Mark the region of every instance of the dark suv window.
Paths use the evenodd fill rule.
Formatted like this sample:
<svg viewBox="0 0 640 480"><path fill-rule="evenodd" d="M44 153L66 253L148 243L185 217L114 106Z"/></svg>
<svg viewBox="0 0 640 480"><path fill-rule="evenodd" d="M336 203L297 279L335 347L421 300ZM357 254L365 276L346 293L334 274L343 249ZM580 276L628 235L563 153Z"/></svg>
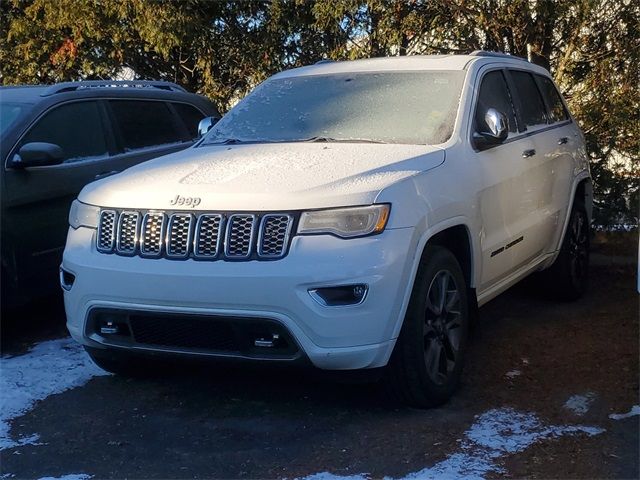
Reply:
<svg viewBox="0 0 640 480"><path fill-rule="evenodd" d="M125 151L166 144L186 141L181 131L181 127L177 123L168 106L164 101L110 100L109 102L117 124Z"/></svg>
<svg viewBox="0 0 640 480"><path fill-rule="evenodd" d="M55 108L47 113L34 125L20 142L21 146L31 142L43 142L56 144L61 147L65 155L65 163L91 159L107 156L108 152L101 116L98 103L94 101L84 101L65 104Z"/></svg>
<svg viewBox="0 0 640 480"><path fill-rule="evenodd" d="M533 76L529 73L521 71L510 71L520 99L520 103L522 119L526 127L532 127L547 124L545 108L542 98L534 80Z"/></svg>
<svg viewBox="0 0 640 480"><path fill-rule="evenodd" d="M195 139L198 135L198 123L206 116L196 108L191 105L182 103L172 103L172 105L183 121L189 133L191 139Z"/></svg>
<svg viewBox="0 0 640 480"><path fill-rule="evenodd" d="M548 105L552 123L569 119L569 116L565 108L561 98L554 84L549 78L538 75L536 75L543 95Z"/></svg>
<svg viewBox="0 0 640 480"><path fill-rule="evenodd" d="M488 130L484 117L489 108L493 108L501 112L506 115L510 132L517 132L517 127L513 107L510 95L503 73L500 71L493 71L486 74L483 78L480 89L478 102L475 115L476 128L479 132Z"/></svg>

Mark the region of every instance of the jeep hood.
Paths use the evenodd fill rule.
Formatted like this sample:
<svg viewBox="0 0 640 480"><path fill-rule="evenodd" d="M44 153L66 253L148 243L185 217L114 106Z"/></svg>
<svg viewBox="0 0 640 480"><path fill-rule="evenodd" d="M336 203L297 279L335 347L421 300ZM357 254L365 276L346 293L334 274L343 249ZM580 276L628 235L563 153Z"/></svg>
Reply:
<svg viewBox="0 0 640 480"><path fill-rule="evenodd" d="M186 210L188 206L177 206L171 203L177 196L200 199L195 210L292 210L366 204L373 203L382 189L415 174L434 168L444 162L444 151L434 146L412 145L334 143L276 143L195 147L140 164L111 177L87 185L78 197L83 203L118 208Z"/></svg>

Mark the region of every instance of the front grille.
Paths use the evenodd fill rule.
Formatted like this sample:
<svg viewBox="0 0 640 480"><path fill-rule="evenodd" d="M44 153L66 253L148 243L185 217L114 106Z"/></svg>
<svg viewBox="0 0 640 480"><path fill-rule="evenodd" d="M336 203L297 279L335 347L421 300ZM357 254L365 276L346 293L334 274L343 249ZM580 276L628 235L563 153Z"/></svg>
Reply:
<svg viewBox="0 0 640 480"><path fill-rule="evenodd" d="M162 252L162 247L163 243L165 226L164 221L164 214L160 213L147 213L144 217L142 227L142 233L140 245L141 254L151 256L159 256Z"/></svg>
<svg viewBox="0 0 640 480"><path fill-rule="evenodd" d="M158 258L181 259L194 258L200 260L273 260L286 256L295 219L294 215L286 213L253 214L243 213L205 213L197 214L185 212L131 211L102 210L96 238L96 249L102 253L112 253L129 256L137 255L147 258Z"/></svg>
<svg viewBox="0 0 640 480"><path fill-rule="evenodd" d="M225 244L225 253L227 257L234 258L245 258L250 256L253 242L256 219L254 215L235 214L229 218Z"/></svg>
<svg viewBox="0 0 640 480"><path fill-rule="evenodd" d="M196 353L210 355L240 356L251 358L293 359L300 358L301 353L289 331L280 323L272 319L257 317L240 317L159 312L130 311L106 308L91 308L85 324L85 334L93 341L110 346L182 353Z"/></svg>
<svg viewBox="0 0 640 480"><path fill-rule="evenodd" d="M148 345L172 348L187 349L233 351L239 348L230 324L226 322L219 322L202 319L186 317L179 318L165 317L138 316L132 315L129 319L132 336L136 343Z"/></svg>
<svg viewBox="0 0 640 480"><path fill-rule="evenodd" d="M184 258L188 257L190 249L193 216L190 214L175 214L170 217L169 221L167 241L167 257Z"/></svg>
<svg viewBox="0 0 640 480"><path fill-rule="evenodd" d="M133 255L136 251L138 240L138 231L140 215L138 212L133 212L125 211L120 214L118 222L116 250L119 253L125 255Z"/></svg>
<svg viewBox="0 0 640 480"><path fill-rule="evenodd" d="M115 211L111 210L103 210L100 214L100 220L97 235L97 249L102 252L109 252L113 251L115 245L116 225L117 215Z"/></svg>
<svg viewBox="0 0 640 480"><path fill-rule="evenodd" d="M290 215L278 215L270 214L263 217L260 232L260 237L258 243L258 254L264 257L278 258L283 255L288 241L292 224Z"/></svg>
<svg viewBox="0 0 640 480"><path fill-rule="evenodd" d="M204 214L199 217L196 229L196 235L194 247L194 256L201 258L215 258L218 254L220 250L220 245L222 238L221 232L222 228L222 216L218 214Z"/></svg>

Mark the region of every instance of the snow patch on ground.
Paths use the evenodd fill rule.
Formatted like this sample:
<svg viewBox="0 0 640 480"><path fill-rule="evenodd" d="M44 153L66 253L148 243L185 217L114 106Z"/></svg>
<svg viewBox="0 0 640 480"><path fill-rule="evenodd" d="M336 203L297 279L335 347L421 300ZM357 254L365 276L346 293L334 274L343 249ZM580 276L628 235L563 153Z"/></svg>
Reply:
<svg viewBox="0 0 640 480"><path fill-rule="evenodd" d="M91 476L93 475L83 474L69 474L58 477L42 477L38 480L87 480L93 477Z"/></svg>
<svg viewBox="0 0 640 480"><path fill-rule="evenodd" d="M346 476L335 475L328 472L322 472L305 477L304 480L368 480L369 477L367 475L361 474Z"/></svg>
<svg viewBox="0 0 640 480"><path fill-rule="evenodd" d="M576 425L572 426L545 426L533 413L523 413L509 408L491 409L479 416L460 442L460 451L450 455L444 460L432 466L406 476L401 480L446 479L483 479L489 473L505 473L499 463L501 456L518 453L538 442L567 435L584 434L590 436L601 434L605 430L597 427ZM304 480L364 480L370 478L368 474L341 476L326 472L305 477Z"/></svg>
<svg viewBox="0 0 640 480"><path fill-rule="evenodd" d="M593 392L589 392L583 395L573 395L565 402L564 407L565 409L569 410L575 414L581 416L587 413L596 396Z"/></svg>
<svg viewBox="0 0 640 480"><path fill-rule="evenodd" d="M81 345L69 338L41 342L24 355L14 356L1 356L0 364L0 450L17 447L28 444L35 444L40 439L37 434L13 440L9 434L11 420L23 415L33 408L36 403L48 397L82 385L95 376L107 374L93 364Z"/></svg>
<svg viewBox="0 0 640 480"><path fill-rule="evenodd" d="M616 420L619 420L631 417L640 415L640 405L634 405L630 410L629 412L622 414L611 414L610 413L609 418Z"/></svg>

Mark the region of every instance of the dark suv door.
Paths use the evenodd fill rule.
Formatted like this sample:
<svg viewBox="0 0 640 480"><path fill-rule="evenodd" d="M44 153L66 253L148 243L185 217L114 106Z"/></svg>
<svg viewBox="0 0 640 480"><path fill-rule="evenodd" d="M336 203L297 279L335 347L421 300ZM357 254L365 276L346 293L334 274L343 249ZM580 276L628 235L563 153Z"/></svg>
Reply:
<svg viewBox="0 0 640 480"><path fill-rule="evenodd" d="M83 186L93 181L119 172L131 166L156 157L177 151L191 145L197 129L197 121L206 115L189 104L159 100L115 99L85 99L54 105L43 113L28 127L5 160L2 214L2 300L3 306L23 303L46 292L51 292L58 287L57 273L66 238L68 212L71 203ZM11 159L23 145L32 142L47 142L60 146L65 154L62 164L25 168L12 168Z"/></svg>

